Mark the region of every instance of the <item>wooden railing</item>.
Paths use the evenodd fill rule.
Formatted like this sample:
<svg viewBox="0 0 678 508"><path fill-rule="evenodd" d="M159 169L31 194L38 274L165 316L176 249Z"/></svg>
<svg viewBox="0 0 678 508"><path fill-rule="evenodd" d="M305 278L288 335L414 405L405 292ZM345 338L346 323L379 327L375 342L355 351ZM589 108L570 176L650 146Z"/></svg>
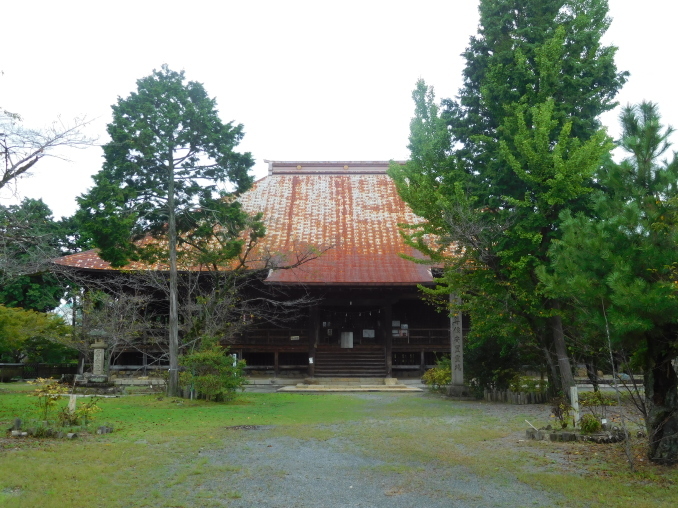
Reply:
<svg viewBox="0 0 678 508"><path fill-rule="evenodd" d="M244 345L288 345L292 346L308 344L308 332L304 329L252 329L246 331L233 339L233 344Z"/></svg>
<svg viewBox="0 0 678 508"><path fill-rule="evenodd" d="M449 348L450 340L450 332L448 328L412 328L412 329L401 331L407 333L402 336L393 336L393 346L408 345L445 345Z"/></svg>

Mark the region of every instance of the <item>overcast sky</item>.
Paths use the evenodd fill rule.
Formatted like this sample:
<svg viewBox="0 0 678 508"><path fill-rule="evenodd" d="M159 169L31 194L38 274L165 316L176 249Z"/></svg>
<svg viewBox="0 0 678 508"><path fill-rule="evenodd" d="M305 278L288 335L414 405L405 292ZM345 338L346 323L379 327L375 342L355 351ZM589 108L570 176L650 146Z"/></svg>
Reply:
<svg viewBox="0 0 678 508"><path fill-rule="evenodd" d="M0 67L0 107L21 114L26 126L43 127L60 116L66 122L83 115L94 120L86 132L106 143L105 125L110 121L110 105L136 88L136 81L166 63L174 70L185 70L188 79L202 82L210 96L216 97L222 120L243 123L246 135L239 148L253 153L257 178L266 174L265 160L375 160L406 159L409 123L413 110L411 92L418 78L424 78L440 98L454 96L460 86L464 60L459 56L478 27L477 2L472 0L363 1L202 1L182 2L141 0L112 2L25 0L6 2L2 8ZM632 74L618 98L623 105L649 99L659 103L665 123L678 124L678 104L672 72L678 2L666 0L609 0L612 23L605 42L618 46L617 67ZM92 186L90 176L101 168L101 147L60 153L70 160L42 159L31 177L19 181L19 197L43 198L57 217L75 212L75 197ZM617 110L603 118L612 135L617 135ZM2 205L17 197L0 196Z"/></svg>

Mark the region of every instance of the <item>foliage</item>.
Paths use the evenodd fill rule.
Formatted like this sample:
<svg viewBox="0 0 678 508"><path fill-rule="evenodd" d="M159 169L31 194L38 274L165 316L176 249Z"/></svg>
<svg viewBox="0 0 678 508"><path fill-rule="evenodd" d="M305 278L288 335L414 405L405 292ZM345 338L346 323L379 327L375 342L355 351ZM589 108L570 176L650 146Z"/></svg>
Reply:
<svg viewBox="0 0 678 508"><path fill-rule="evenodd" d="M18 308L6 307L0 304L0 357L5 357L16 363L28 358L36 358L37 349L40 349L40 344L46 341L59 341L70 334L70 329L59 316ZM56 347L46 349L60 349ZM61 348L62 352L67 353Z"/></svg>
<svg viewBox="0 0 678 508"><path fill-rule="evenodd" d="M67 392L68 388L57 381L52 379L39 378L34 381L28 383L36 385L36 389L28 395L38 398L36 405L38 409L39 416L42 420L47 421L51 410L56 406L57 401L61 400L61 395Z"/></svg>
<svg viewBox="0 0 678 508"><path fill-rule="evenodd" d="M55 275L49 272L51 260L58 255L67 253L70 246L67 239L70 229L64 221L55 221L49 208L43 201L26 198L20 204L7 207L0 206L0 283L0 303L13 307L20 307L45 312L56 308L67 290L66 284Z"/></svg>
<svg viewBox="0 0 678 508"><path fill-rule="evenodd" d="M175 214L180 231L190 231L196 223L189 218L204 204L203 216L208 217L214 206L225 206L217 212L224 216L238 209L238 205L220 200L219 184L231 183L238 194L251 186L252 178L247 174L253 163L250 153L240 154L232 151L243 137L243 125L225 124L220 120L214 99L209 98L202 84L193 81L185 82L184 72L174 72L164 65L161 69L137 81L137 91L113 105L113 121L107 126L111 141L104 146L104 167L94 177L95 186L78 199L80 206L78 214L86 231L91 235L103 258L118 268L146 254L151 257L157 254L150 243L134 243L149 233L166 239L169 216Z"/></svg>
<svg viewBox="0 0 678 508"><path fill-rule="evenodd" d="M451 383L451 361L449 356L443 356L436 360L436 366L426 371L422 377L422 381L434 391L442 391L445 387Z"/></svg>
<svg viewBox="0 0 678 508"><path fill-rule="evenodd" d="M78 424L79 419L75 412L70 410L69 406L63 406L58 410L57 415L57 420L60 426L64 427L68 427L73 426Z"/></svg>
<svg viewBox="0 0 678 508"><path fill-rule="evenodd" d="M82 420L83 425L87 426L91 421L95 419L94 415L102 411L102 408L98 406L99 398L97 397L91 397L87 402L79 405L76 409L74 413L75 417L79 420Z"/></svg>
<svg viewBox="0 0 678 508"><path fill-rule="evenodd" d="M519 376L514 377L509 385L510 390L517 393L521 392L526 393L546 393L549 384L546 381L527 376L517 375Z"/></svg>
<svg viewBox="0 0 678 508"><path fill-rule="evenodd" d="M597 117L615 106L614 97L627 76L617 71L614 63L615 48L599 42L609 25L606 0L552 0L519 3L481 0L479 34L470 39L459 102L448 99L436 104L433 90L420 81L414 91L415 117L411 122L410 161L404 165L392 165L390 170L401 196L426 223L408 226L404 230L411 244L435 261L447 266L433 294L457 293L463 303L450 310L469 313L476 346L491 340L507 351L516 346L533 356L538 350L552 368L549 376L560 385L574 384L562 329L560 303L542 293L536 271L548 267L548 246L560 236L560 212L580 208L592 188L592 175L612 147Z"/></svg>
<svg viewBox="0 0 678 508"><path fill-rule="evenodd" d="M558 420L562 428L566 428L569 422L573 408L565 397L556 397L551 400L551 410L552 416Z"/></svg>
<svg viewBox="0 0 678 508"><path fill-rule="evenodd" d="M547 291L553 296L569 299L573 306L586 310L591 323L608 333L613 349L629 353L644 372L645 400L651 459L668 464L678 460L678 379L672 361L678 354L678 302L676 288L678 257L678 201L675 196L678 188L678 157L659 162L670 147L671 128L663 128L656 104L646 102L624 108L620 117L623 130L620 144L630 155L621 164L606 164L598 174L599 189L590 197L594 214L588 215L567 212L562 213L562 239L551 246L553 274L539 273Z"/></svg>
<svg viewBox="0 0 678 508"><path fill-rule="evenodd" d="M219 117L215 100L209 98L202 84L193 81L185 82L184 72L176 72L163 65L161 69L137 81L137 90L113 106L113 121L107 126L111 141L104 146L104 167L94 177L95 186L78 199L80 207L78 216L86 232L100 250L100 256L116 267L126 266L131 260L143 259L147 261L169 260L169 358L170 362L169 395L175 395L178 389L178 365L179 343L177 248L187 232L193 232L195 243L201 244L202 236L195 232L196 228L217 238L216 256L203 261L224 263L238 254L244 242L240 237L247 217L232 197L250 187L253 178L247 174L254 161L249 153L241 154L233 151L244 135L242 125L224 124ZM230 185L233 191L229 196L219 186ZM253 229L250 238L263 233L262 227ZM148 234L156 240L141 242ZM218 221L230 221L230 229Z"/></svg>
<svg viewBox="0 0 678 508"><path fill-rule="evenodd" d="M596 391L592 392L584 392L579 395L579 404L584 408L588 409L593 417L599 420L606 417L606 408L615 405L616 403L613 397L600 391Z"/></svg>
<svg viewBox="0 0 678 508"><path fill-rule="evenodd" d="M585 433L592 433L599 432L602 427L600 420L596 416L592 414L584 414L581 419L579 423L581 431Z"/></svg>
<svg viewBox="0 0 678 508"><path fill-rule="evenodd" d="M181 357L180 365L186 369L181 379L183 385L197 391L200 396L208 400L219 401L229 401L235 397L237 390L243 390L247 380L244 376L245 361L235 361L232 356L227 354L227 349L222 348L215 338L205 337L200 349Z"/></svg>

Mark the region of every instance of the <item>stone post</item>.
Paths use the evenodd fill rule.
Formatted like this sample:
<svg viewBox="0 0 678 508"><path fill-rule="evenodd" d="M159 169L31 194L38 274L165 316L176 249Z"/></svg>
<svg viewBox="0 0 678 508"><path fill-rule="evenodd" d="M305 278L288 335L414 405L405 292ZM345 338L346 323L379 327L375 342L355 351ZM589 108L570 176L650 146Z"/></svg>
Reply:
<svg viewBox="0 0 678 508"><path fill-rule="evenodd" d="M98 341L90 345L94 352L93 357L93 376L105 376L105 351L107 347L103 341Z"/></svg>
<svg viewBox="0 0 678 508"><path fill-rule="evenodd" d="M570 400L573 411L573 418L575 426L579 424L580 417L578 391L577 385L570 387Z"/></svg>
<svg viewBox="0 0 678 508"><path fill-rule="evenodd" d="M462 313L458 311L450 315L451 364L451 383L448 389L448 395L452 396L461 397L469 396L469 389L464 385L463 362L463 343L462 320ZM450 304L459 306L461 299L455 294L450 294Z"/></svg>

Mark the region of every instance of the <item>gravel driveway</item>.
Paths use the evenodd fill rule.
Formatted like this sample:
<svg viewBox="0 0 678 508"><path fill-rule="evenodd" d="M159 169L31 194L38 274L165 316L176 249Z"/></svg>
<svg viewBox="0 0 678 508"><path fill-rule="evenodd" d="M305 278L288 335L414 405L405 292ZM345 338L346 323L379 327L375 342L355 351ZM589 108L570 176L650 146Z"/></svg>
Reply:
<svg viewBox="0 0 678 508"><path fill-rule="evenodd" d="M274 427L253 429L234 429L233 443L227 443L223 449L201 450L201 457L207 458L211 465L228 468L229 473L220 478L211 477L200 488L209 492L230 493L228 497L211 498L215 506L288 508L295 507L331 508L468 507L548 506L558 504L549 495L516 480L509 471L480 478L465 466L435 461L424 463L403 453L380 452L378 442L365 447L365 442L353 437L356 421L330 425L333 437L325 438L279 436ZM381 411L380 418L360 423L364 438L366 425L374 432L375 440L379 439L380 429L395 425L399 433L409 433L416 440L421 418L387 418ZM394 395L373 393L360 395L369 399L371 406L392 403ZM485 406L489 412L516 411L517 407L493 404ZM538 411L543 413L543 408L520 406L521 412ZM452 416L445 425L456 425ZM401 397L427 397L423 395L401 395Z"/></svg>

